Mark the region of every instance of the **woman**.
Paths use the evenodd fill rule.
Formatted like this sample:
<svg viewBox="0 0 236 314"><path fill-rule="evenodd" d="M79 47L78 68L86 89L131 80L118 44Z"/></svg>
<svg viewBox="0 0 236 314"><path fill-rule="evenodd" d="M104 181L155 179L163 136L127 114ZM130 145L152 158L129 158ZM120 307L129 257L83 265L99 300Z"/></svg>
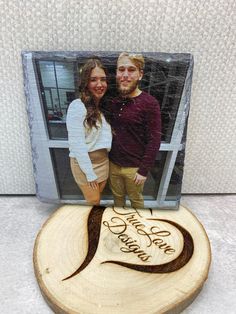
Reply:
<svg viewBox="0 0 236 314"><path fill-rule="evenodd" d="M107 90L107 78L106 71L99 59L89 59L82 68L80 74L80 82L79 87L80 95L80 99L75 99L69 106L67 114L67 125L69 145L70 155L69 153L72 173L75 180L82 192L88 204L93 205L99 205L102 192L107 182L109 171L108 151L110 150L112 138L111 128L101 111L103 98Z"/></svg>

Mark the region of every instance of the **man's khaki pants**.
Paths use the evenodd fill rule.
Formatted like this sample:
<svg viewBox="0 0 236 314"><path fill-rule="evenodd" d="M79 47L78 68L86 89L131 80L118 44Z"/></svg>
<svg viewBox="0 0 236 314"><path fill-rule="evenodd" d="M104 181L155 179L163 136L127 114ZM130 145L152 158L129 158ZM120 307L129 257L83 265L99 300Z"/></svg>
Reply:
<svg viewBox="0 0 236 314"><path fill-rule="evenodd" d="M138 185L134 184L134 178L138 168L130 167L122 167L113 163L110 160L109 175L109 179L110 187L112 191L114 199L114 206L121 207L125 206L125 196L128 195L130 201L133 208L144 208L144 202L142 193L144 184Z"/></svg>

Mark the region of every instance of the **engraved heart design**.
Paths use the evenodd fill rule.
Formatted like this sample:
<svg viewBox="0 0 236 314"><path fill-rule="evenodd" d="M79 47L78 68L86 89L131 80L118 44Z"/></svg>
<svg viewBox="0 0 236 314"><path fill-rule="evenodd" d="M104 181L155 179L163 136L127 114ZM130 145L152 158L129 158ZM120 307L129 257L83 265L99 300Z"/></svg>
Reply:
<svg viewBox="0 0 236 314"><path fill-rule="evenodd" d="M181 226L175 222L168 220L164 219L152 218L146 218L146 220L159 221L167 223L173 226L182 234L183 238L183 247L181 252L177 258L169 262L159 265L140 265L136 264L117 261L110 260L102 262L101 264L110 263L116 264L134 270L149 273L168 273L173 272L178 270L188 263L192 256L194 250L194 246L192 237L188 231ZM88 219L87 227L88 233L88 251L86 256L83 262L78 269L69 276L63 279L63 281L67 280L79 274L82 270L86 268L93 258L96 253L99 241L102 222L102 217L106 207L100 206L93 206L90 212ZM142 235L142 232L145 232L141 227L142 224L135 219L133 214L128 221L134 224L136 228L138 233ZM109 224L106 220L102 224L109 228L110 228ZM121 215L125 215L127 214L118 212L113 208L114 212ZM137 214L141 217L137 210L133 209ZM141 226L138 229L138 223ZM143 259L145 255L142 253ZM152 209L151 212L152 215ZM148 236L147 232L146 234Z"/></svg>

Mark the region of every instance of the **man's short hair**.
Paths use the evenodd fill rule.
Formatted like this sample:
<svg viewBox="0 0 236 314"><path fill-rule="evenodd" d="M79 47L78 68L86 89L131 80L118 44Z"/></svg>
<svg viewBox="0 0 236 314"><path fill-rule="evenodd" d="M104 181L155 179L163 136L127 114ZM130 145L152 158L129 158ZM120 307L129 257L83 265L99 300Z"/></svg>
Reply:
<svg viewBox="0 0 236 314"><path fill-rule="evenodd" d="M119 62L119 60L123 57L128 57L135 65L140 71L144 69L145 64L144 57L143 58L142 54L138 54L125 52L122 52L119 56L117 62Z"/></svg>

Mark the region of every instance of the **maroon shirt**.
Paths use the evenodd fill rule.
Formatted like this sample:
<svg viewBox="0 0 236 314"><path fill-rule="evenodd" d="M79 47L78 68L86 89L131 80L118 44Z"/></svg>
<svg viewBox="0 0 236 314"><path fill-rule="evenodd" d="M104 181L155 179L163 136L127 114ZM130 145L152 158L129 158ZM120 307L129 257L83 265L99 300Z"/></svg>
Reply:
<svg viewBox="0 0 236 314"><path fill-rule="evenodd" d="M148 172L154 164L156 155L159 150L161 138L161 121L160 108L157 100L146 92L142 92L139 96L123 100L121 98L112 100L112 115L111 124L113 131L113 137L112 146L109 157L112 162L123 167L138 167L138 173L146 177Z"/></svg>

